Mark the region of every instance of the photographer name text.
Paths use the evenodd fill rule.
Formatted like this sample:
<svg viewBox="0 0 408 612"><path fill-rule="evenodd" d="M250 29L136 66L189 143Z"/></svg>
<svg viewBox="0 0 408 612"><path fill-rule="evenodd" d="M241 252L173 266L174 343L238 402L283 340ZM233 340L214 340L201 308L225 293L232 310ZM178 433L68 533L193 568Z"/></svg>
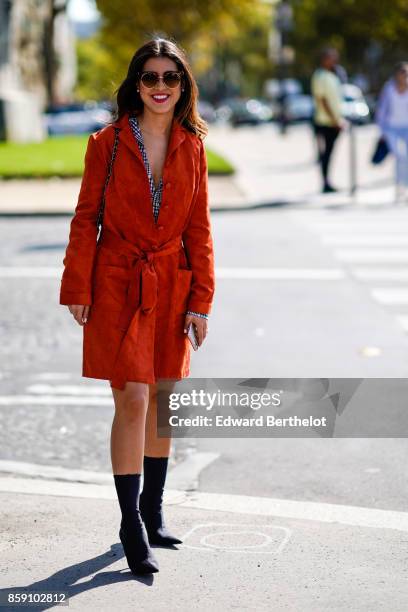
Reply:
<svg viewBox="0 0 408 612"><path fill-rule="evenodd" d="M277 417L273 415L260 415L256 417L233 417L229 415L217 415L214 417L199 415L192 417L180 417L176 415L169 416L169 425L176 427L266 427L326 427L326 417L316 417L310 416L301 418L297 416L281 417Z"/></svg>

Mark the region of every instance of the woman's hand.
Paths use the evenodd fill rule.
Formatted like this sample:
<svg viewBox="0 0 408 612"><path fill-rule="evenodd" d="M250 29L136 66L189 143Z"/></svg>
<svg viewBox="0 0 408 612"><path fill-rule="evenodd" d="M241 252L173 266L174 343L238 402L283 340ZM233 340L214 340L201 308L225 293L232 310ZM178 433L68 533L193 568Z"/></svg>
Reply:
<svg viewBox="0 0 408 612"><path fill-rule="evenodd" d="M68 307L70 312L74 317L78 324L82 326L86 323L88 318L90 307L89 305L83 306L85 305L69 305Z"/></svg>
<svg viewBox="0 0 408 612"><path fill-rule="evenodd" d="M185 318L184 333L187 333L188 327L191 321L196 327L196 334L199 347L203 342L207 334L208 328L208 321L203 317L199 317L191 314L187 314Z"/></svg>

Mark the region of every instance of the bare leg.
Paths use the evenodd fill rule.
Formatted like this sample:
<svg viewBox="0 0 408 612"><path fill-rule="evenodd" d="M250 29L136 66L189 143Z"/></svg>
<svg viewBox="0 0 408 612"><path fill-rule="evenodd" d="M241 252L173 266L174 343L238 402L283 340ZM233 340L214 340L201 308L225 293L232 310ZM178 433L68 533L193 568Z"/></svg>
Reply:
<svg viewBox="0 0 408 612"><path fill-rule="evenodd" d="M158 392L166 390L166 393L171 393L175 383L173 382L162 382L160 381L153 385L149 385L149 404L146 417L145 438L145 446L144 455L151 457L169 457L171 450L171 437L158 437L157 432L157 421L158 407L157 396Z"/></svg>
<svg viewBox="0 0 408 612"><path fill-rule="evenodd" d="M111 456L113 474L121 474L142 473L145 437L146 416L149 398L149 387L148 383L127 382L124 390L111 388L115 404L115 413L112 424L111 437Z"/></svg>

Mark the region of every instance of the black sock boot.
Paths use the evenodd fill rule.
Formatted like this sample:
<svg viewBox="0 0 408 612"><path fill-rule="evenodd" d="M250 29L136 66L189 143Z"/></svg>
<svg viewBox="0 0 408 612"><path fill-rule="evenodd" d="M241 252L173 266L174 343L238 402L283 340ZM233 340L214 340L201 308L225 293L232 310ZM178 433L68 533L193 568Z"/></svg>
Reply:
<svg viewBox="0 0 408 612"><path fill-rule="evenodd" d="M182 543L182 541L171 534L165 526L162 507L162 501L167 471L168 461L168 457L154 457L144 456L144 480L143 489L140 498L140 512L146 527L150 543L166 546Z"/></svg>
<svg viewBox="0 0 408 612"><path fill-rule="evenodd" d="M138 504L139 498L141 474L136 474L114 475L114 480L122 516L119 534L130 570L135 574L143 574L157 572L159 571L158 563L149 545L147 532L142 520Z"/></svg>

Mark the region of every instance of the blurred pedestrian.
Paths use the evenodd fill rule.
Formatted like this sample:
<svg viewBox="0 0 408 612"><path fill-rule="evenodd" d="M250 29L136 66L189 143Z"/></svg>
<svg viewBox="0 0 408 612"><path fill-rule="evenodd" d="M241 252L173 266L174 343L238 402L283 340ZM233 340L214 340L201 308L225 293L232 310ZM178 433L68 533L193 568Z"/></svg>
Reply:
<svg viewBox="0 0 408 612"><path fill-rule="evenodd" d="M119 534L130 570L135 574L158 572L158 564L149 544L172 546L181 542L165 526L162 504L172 438L158 434L159 392L167 400L176 381L189 376L190 344L201 346L207 334L207 321L214 293L214 260L209 208L207 160L203 141L208 131L207 125L198 112L198 88L184 51L171 40L156 37L140 47L131 59L126 77L117 90L117 116L114 121L89 137L80 192L67 246L60 292L60 303L66 305L83 330L83 376L109 380L115 406L111 435L111 457L114 482L122 515ZM103 224L99 223L107 200ZM143 490L139 496L143 470ZM102 230L97 237L97 225Z"/></svg>
<svg viewBox="0 0 408 612"><path fill-rule="evenodd" d="M341 130L345 127L345 122L342 116L342 99L341 82L336 73L336 67L338 63L338 53L336 49L329 47L323 49L320 55L320 65L312 75L311 84L311 89L315 104L314 119L314 129L317 142L318 152L322 178L322 192L328 193L337 191L330 182L328 177L330 162L335 143Z"/></svg>
<svg viewBox="0 0 408 612"><path fill-rule="evenodd" d="M406 189L408 185L408 62L403 61L398 63L394 68L393 76L385 83L380 94L375 116L376 122L380 128L382 137L385 139L390 151L394 154L396 162L396 195L398 200L401 195L406 194Z"/></svg>
<svg viewBox="0 0 408 612"><path fill-rule="evenodd" d="M288 94L285 89L284 85L282 85L282 91L279 96L278 99L279 110L278 115L278 121L280 129L280 133L283 135L287 133L287 129L289 124L289 119L287 109L287 104Z"/></svg>

